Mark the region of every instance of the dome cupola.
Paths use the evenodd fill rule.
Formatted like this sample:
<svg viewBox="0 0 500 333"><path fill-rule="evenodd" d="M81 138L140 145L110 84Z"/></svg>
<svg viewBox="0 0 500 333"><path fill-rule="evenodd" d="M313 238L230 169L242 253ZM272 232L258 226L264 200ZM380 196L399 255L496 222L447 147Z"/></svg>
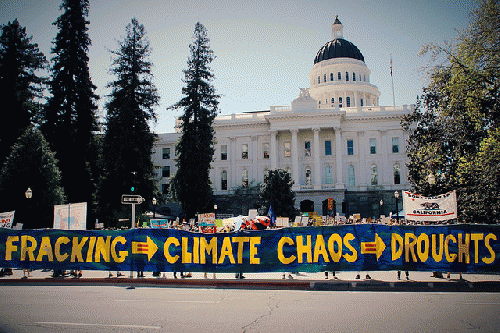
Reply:
<svg viewBox="0 0 500 333"><path fill-rule="evenodd" d="M325 44L318 52L314 60L314 64L326 60L337 58L351 58L365 62L364 61L364 57L358 48L352 43L343 38L343 26L337 15L332 27L332 31L333 39Z"/></svg>

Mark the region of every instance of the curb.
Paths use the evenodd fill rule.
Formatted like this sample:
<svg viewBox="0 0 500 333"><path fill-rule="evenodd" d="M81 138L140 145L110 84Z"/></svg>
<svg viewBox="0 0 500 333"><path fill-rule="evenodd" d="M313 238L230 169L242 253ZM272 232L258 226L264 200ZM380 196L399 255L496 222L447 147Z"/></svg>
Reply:
<svg viewBox="0 0 500 333"><path fill-rule="evenodd" d="M170 279L160 278L156 279L118 278L30 278L26 279L0 279L0 286L106 286L127 287L132 289L136 287L192 288L247 289L274 290L334 291L398 292L491 292L500 293L500 282L488 281L475 282L461 281L446 281L430 282L408 281L389 282L373 280L361 281L335 280L331 281L311 280L285 280L251 279L247 280L229 279Z"/></svg>

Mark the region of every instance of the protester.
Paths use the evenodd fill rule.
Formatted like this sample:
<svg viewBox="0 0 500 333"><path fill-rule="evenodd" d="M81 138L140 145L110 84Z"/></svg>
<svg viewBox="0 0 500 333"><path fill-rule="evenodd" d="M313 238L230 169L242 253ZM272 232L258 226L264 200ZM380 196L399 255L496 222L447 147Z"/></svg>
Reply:
<svg viewBox="0 0 500 333"><path fill-rule="evenodd" d="M117 278L118 277L124 276L124 274L123 274L119 271L117 271L116 274ZM109 275L108 276L109 278L113 277L113 275L111 271L109 271Z"/></svg>
<svg viewBox="0 0 500 333"><path fill-rule="evenodd" d="M398 270L397 273L397 279L400 280L401 278L401 271ZM405 271L406 279L409 280L409 271Z"/></svg>
<svg viewBox="0 0 500 333"><path fill-rule="evenodd" d="M333 279L337 280L338 278L336 276L335 271L332 271L332 275ZM325 279L326 279L330 278L328 276L328 271L325 271Z"/></svg>

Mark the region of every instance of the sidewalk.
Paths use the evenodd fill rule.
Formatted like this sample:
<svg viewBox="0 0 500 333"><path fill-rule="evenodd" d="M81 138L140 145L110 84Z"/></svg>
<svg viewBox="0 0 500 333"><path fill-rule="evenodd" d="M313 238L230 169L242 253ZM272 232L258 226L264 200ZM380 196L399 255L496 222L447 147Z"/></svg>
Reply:
<svg viewBox="0 0 500 333"><path fill-rule="evenodd" d="M144 278L137 278L137 272L133 272L133 278L130 278L130 271L122 272L123 277L116 278L116 272L112 272L113 277L109 277L109 271L83 271L82 277L77 279L70 276L63 278L52 278L52 271L44 271L38 270L30 272L30 277L23 279L23 270L13 269L13 275L0 278L0 285L52 285L123 286L133 288L137 287L218 288L264 289L343 291L376 291L401 292L405 291L440 292L500 292L500 275L463 274L463 280L459 280L459 274L451 274L451 279L431 277L432 272L410 272L409 280L406 280L405 274L401 271L401 280L397 280L397 271L381 271L369 272L371 279L366 279L366 272L360 272L360 279L355 279L357 272L336 272L337 279L333 279L330 271L329 280L325 279L325 272L292 274L291 280L288 272L286 278L282 278L283 274L279 272L263 273L244 273L244 279L236 279L234 273L224 273L216 274L215 280L212 273L208 273L206 280L203 273L192 273L192 278L180 278L174 279L171 272L164 273L158 278L152 276L152 272L144 272ZM445 278L446 273L442 273Z"/></svg>

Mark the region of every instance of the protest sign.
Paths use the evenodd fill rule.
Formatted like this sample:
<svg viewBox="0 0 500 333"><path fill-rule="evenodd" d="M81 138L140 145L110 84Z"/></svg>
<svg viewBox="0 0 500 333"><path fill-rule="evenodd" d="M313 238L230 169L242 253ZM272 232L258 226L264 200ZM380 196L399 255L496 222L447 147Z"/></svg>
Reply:
<svg viewBox="0 0 500 333"><path fill-rule="evenodd" d="M12 228L14 217L15 211L10 211L12 212L6 212L0 213L0 228L8 228L8 229Z"/></svg>

